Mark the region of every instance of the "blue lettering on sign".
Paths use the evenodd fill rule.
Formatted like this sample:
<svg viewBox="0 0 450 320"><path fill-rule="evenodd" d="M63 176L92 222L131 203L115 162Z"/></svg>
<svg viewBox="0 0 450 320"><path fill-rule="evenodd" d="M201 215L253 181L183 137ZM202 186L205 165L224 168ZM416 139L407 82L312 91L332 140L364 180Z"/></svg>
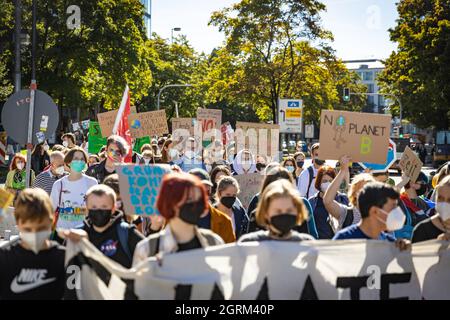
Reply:
<svg viewBox="0 0 450 320"><path fill-rule="evenodd" d="M141 187L145 186L147 183L147 178L145 177L138 177L137 182L138 186Z"/></svg>
<svg viewBox="0 0 450 320"><path fill-rule="evenodd" d="M127 167L124 167L122 171L123 174L126 175L131 175L133 174L131 170Z"/></svg>
<svg viewBox="0 0 450 320"><path fill-rule="evenodd" d="M133 206L137 206L140 205L140 201L138 196L134 195L131 195L130 199Z"/></svg>
<svg viewBox="0 0 450 320"><path fill-rule="evenodd" d="M288 101L287 106L288 104L288 108L298 108L300 107L300 103L297 101Z"/></svg>

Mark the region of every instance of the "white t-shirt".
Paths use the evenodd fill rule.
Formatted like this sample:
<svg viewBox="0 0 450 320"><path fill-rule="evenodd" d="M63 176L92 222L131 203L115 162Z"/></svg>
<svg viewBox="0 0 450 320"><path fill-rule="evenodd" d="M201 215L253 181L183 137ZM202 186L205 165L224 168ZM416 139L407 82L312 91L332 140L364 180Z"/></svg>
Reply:
<svg viewBox="0 0 450 320"><path fill-rule="evenodd" d="M301 173L298 180L298 185L297 185L300 195L305 198L308 199L313 196L319 191L315 187L315 177L317 176L318 170L312 165L314 176L309 189L309 194L308 192L309 180L310 182L309 171L311 171L307 168L301 172Z"/></svg>
<svg viewBox="0 0 450 320"><path fill-rule="evenodd" d="M74 228L82 224L86 214L86 203L85 199L86 193L90 187L98 184L96 179L83 174L81 179L77 181L68 181L68 175L56 181L53 186L51 193L52 204L55 209L59 207L59 216L56 228L63 228L65 229ZM61 185L62 187L62 193L61 190Z"/></svg>

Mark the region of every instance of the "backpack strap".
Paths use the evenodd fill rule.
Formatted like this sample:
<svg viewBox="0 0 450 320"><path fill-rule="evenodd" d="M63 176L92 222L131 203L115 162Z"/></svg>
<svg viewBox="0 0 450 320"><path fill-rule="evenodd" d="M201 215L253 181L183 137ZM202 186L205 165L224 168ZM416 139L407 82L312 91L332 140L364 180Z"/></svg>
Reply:
<svg viewBox="0 0 450 320"><path fill-rule="evenodd" d="M128 243L129 230L129 226L126 222L122 222L118 224L117 225L117 231L119 239L120 245L121 243L122 248L129 259L132 260L132 257L130 249Z"/></svg>
<svg viewBox="0 0 450 320"><path fill-rule="evenodd" d="M149 242L149 253L148 257L156 256L155 255L159 253L160 236L159 236L155 239L150 239Z"/></svg>
<svg viewBox="0 0 450 320"><path fill-rule="evenodd" d="M319 237L315 222L315 217L314 219L313 211L311 207L310 203L307 199L303 198L303 202L308 211L309 214L308 215L307 223L309 234L315 238L315 239L319 239Z"/></svg>
<svg viewBox="0 0 450 320"><path fill-rule="evenodd" d="M309 198L309 194L312 182L314 178L314 171L311 165L307 170L308 170L309 176L309 181L307 191L307 193L305 197L308 198Z"/></svg>
<svg viewBox="0 0 450 320"><path fill-rule="evenodd" d="M354 216L353 209L347 209L346 214L346 216L343 223L342 228L344 228L350 226L352 223L353 225Z"/></svg>

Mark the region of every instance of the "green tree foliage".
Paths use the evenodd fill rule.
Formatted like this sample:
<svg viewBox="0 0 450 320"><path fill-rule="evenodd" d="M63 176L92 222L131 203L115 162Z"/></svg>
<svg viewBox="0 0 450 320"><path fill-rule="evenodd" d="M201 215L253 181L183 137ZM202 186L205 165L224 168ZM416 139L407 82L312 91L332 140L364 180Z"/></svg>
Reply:
<svg viewBox="0 0 450 320"><path fill-rule="evenodd" d="M213 59L212 80L218 82L211 87L216 89L211 95L220 101L224 99L236 100L244 104L251 104L261 120L272 120L276 119L277 102L279 98L302 98L305 103L305 120L317 122L321 109L338 108L342 105L341 94L343 86L351 86L357 92L365 89L356 85L356 78L347 71L341 62L336 59L333 51L328 44L332 39L332 35L321 27L319 13L326 7L318 1L278 0L243 0L231 7L213 13L210 23L226 33L226 46L217 52L217 56ZM364 99L356 97L345 109L360 110Z"/></svg>
<svg viewBox="0 0 450 320"><path fill-rule="evenodd" d="M438 129L448 129L450 124L450 0L434 0L430 1L414 0L402 0L398 4L399 19L395 28L390 30L391 40L398 43L398 52L393 52L386 62L386 70L378 77L384 91L396 94L401 98L404 107L403 116L420 127L424 128L434 126ZM395 111L398 112L398 105L396 105Z"/></svg>

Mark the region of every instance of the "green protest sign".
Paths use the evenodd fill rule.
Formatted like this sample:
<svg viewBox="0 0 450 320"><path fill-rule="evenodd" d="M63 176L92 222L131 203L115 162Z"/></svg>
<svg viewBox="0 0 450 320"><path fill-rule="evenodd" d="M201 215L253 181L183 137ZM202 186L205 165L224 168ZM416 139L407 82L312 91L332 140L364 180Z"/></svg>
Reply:
<svg viewBox="0 0 450 320"><path fill-rule="evenodd" d="M102 137L100 126L98 122L90 121L89 128L89 137L88 141L89 143L88 152L91 154L97 154L104 145L106 145L107 139Z"/></svg>
<svg viewBox="0 0 450 320"><path fill-rule="evenodd" d="M150 137L146 136L148 137L137 138L136 137L134 146L133 151L137 153L140 153L141 147L145 144L150 144L151 142Z"/></svg>

